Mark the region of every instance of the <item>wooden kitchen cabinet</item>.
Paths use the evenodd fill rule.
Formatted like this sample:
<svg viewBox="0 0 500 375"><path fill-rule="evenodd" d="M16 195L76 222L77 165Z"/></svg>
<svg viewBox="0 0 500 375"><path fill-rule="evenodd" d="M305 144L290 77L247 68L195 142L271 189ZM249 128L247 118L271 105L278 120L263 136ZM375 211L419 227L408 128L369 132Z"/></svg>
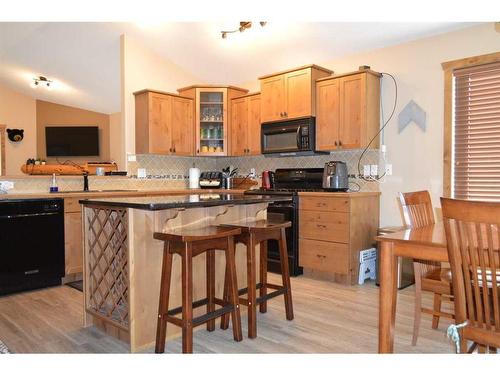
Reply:
<svg viewBox="0 0 500 375"><path fill-rule="evenodd" d="M190 98L163 92L148 90L143 90L135 93L135 124L136 154L158 154L169 155L190 156L194 155L194 101Z"/></svg>
<svg viewBox="0 0 500 375"><path fill-rule="evenodd" d="M379 224L379 192L360 193L299 193L299 265L304 268L304 274L314 278L326 279L347 284L354 284L358 282L359 264L359 251L373 247Z"/></svg>
<svg viewBox="0 0 500 375"><path fill-rule="evenodd" d="M230 102L232 98L246 94L249 90L231 86L214 86L207 85L203 86L191 86L178 89L179 94L193 99L195 104L194 138L195 142L195 154L203 156L226 156L231 154L231 139L229 134L231 130L231 113Z"/></svg>
<svg viewBox="0 0 500 375"><path fill-rule="evenodd" d="M376 135L380 127L380 74L369 70L363 70L342 75L338 75L326 78L318 79L316 85L316 151L331 151L341 149L353 149L366 147L371 139ZM370 148L379 148L379 141L377 137L371 144Z"/></svg>
<svg viewBox="0 0 500 375"><path fill-rule="evenodd" d="M265 76L259 78L261 89L261 122L270 122L307 117L315 116L315 98L316 94L315 89L315 83L317 79L329 76L334 72L322 67L314 65L309 65L298 68Z"/></svg>
<svg viewBox="0 0 500 375"><path fill-rule="evenodd" d="M256 93L236 98L231 100L231 127L230 131L231 145L230 156L242 156L259 155L261 152L260 127L260 93Z"/></svg>
<svg viewBox="0 0 500 375"><path fill-rule="evenodd" d="M81 207L78 201L81 198L66 198L64 201L64 221L65 243L65 276L77 274L83 272L83 261L82 238Z"/></svg>

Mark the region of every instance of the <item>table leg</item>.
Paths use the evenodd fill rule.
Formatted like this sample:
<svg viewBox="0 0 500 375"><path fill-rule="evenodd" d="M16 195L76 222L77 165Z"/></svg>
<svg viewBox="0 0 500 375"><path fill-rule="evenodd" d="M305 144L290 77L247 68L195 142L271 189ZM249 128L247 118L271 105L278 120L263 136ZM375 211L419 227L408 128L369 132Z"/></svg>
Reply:
<svg viewBox="0 0 500 375"><path fill-rule="evenodd" d="M394 244L388 241L381 241L380 262L380 289L379 312L379 353L392 353L394 344L394 335L395 317L397 298L396 282L397 272L397 257L394 256L393 248Z"/></svg>

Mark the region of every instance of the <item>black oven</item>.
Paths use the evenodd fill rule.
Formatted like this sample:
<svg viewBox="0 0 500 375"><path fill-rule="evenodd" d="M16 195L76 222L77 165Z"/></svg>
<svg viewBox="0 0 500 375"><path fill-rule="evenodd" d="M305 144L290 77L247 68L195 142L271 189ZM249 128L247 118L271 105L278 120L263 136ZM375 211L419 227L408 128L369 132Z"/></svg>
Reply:
<svg viewBox="0 0 500 375"><path fill-rule="evenodd" d="M279 122L261 124L261 145L263 154L270 154L315 152L315 117L306 118Z"/></svg>

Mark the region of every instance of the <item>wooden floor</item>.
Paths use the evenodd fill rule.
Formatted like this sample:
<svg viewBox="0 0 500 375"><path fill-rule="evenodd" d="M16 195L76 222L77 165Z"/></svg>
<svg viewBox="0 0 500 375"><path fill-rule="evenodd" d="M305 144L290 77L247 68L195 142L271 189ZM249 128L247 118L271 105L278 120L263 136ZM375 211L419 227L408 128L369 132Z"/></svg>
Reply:
<svg viewBox="0 0 500 375"><path fill-rule="evenodd" d="M294 321L286 321L282 297L270 300L267 314L258 314L258 338L252 340L245 337L241 343L233 342L231 330L223 331L217 328L215 332L210 333L203 329L194 333L194 353L377 353L378 289L373 282L360 286L347 287L336 284L300 277L292 279L292 287L295 316ZM83 311L81 292L67 286L63 286L31 292L0 298L0 338L12 352L21 353L119 353L128 352L127 345L92 328L82 328ZM411 347L411 338L413 319L413 286L398 293L398 305L396 323L395 353L453 353L453 348L444 335L450 321L443 318L438 330L431 330L431 319L424 314L417 346ZM166 351L181 353L181 340L167 341ZM431 306L430 296L426 295L423 303ZM246 336L246 315L242 319L244 332ZM277 276L271 275L270 282L278 281ZM152 347L148 352L154 352Z"/></svg>

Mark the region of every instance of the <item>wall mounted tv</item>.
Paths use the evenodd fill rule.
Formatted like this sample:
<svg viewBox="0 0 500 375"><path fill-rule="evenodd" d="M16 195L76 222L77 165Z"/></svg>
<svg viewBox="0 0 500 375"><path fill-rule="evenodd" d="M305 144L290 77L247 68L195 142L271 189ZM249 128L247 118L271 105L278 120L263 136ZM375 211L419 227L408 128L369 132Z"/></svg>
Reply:
<svg viewBox="0 0 500 375"><path fill-rule="evenodd" d="M46 153L48 157L67 156L99 156L99 143L98 126L45 126L46 148Z"/></svg>

